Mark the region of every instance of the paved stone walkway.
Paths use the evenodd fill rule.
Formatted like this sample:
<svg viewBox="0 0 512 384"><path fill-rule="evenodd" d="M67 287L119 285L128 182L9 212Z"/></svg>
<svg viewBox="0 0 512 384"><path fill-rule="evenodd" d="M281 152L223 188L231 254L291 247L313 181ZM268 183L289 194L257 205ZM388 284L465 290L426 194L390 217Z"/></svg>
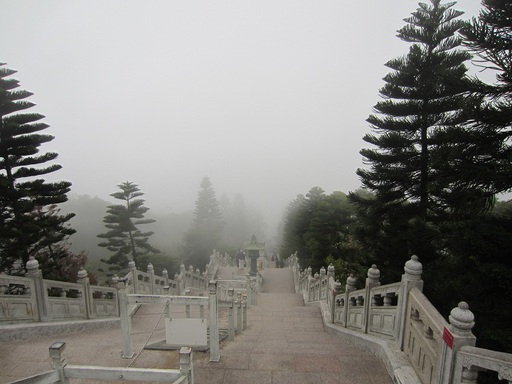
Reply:
<svg viewBox="0 0 512 384"><path fill-rule="evenodd" d="M224 343L221 349L221 360L217 363L211 363L205 358L195 362L195 377L198 383L224 384L239 383L250 384L254 383L263 384L329 384L333 383L346 384L388 384L392 383L382 362L376 357L349 344L345 341L331 335L324 331L319 307L306 307L300 294L295 294L291 270L270 268L263 271L264 281L264 291L258 295L258 304L248 309L248 328L235 338L234 342Z"/></svg>
<svg viewBox="0 0 512 384"><path fill-rule="evenodd" d="M216 363L209 362L209 353L194 352L195 384L233 383L252 384L316 383L387 384L392 383L381 360L324 331L319 307L304 307L301 296L294 293L292 274L289 269L268 268L263 271L264 281L264 291L258 295L258 303L248 310L248 328L232 342L221 342L220 361ZM66 341L66 357L69 363L83 365L121 366L161 368L179 368L178 352L142 349L144 345L154 343L165 339L164 323L161 318L162 306L143 305L132 320L132 338L134 351L139 352L134 359L121 359L121 334L118 328L106 329L98 331L77 333L0 343L0 384L6 383L50 370L48 347L55 341ZM247 270L223 269L220 278L229 279L236 275L245 276ZM72 384L92 383L84 380L71 380Z"/></svg>

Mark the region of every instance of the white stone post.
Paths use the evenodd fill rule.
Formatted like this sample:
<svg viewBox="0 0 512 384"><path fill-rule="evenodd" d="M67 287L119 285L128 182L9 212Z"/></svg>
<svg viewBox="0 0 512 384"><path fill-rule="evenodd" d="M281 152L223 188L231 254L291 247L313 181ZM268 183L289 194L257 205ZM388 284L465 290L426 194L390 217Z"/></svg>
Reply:
<svg viewBox="0 0 512 384"><path fill-rule="evenodd" d="M43 322L50 320L48 296L43 279L42 271L39 269L39 265L38 261L33 257L35 256L30 256L29 260L26 265L27 273L26 271L26 276L30 277L34 282L35 294L37 303L38 319Z"/></svg>
<svg viewBox="0 0 512 384"><path fill-rule="evenodd" d="M356 285L357 279L352 272L349 277L347 279L347 283L345 289L344 297L343 318L343 326L347 328L348 316L349 308L350 304L349 297L349 293L355 290L356 290Z"/></svg>
<svg viewBox="0 0 512 384"><path fill-rule="evenodd" d="M246 330L247 328L247 291L244 291L242 294L242 330Z"/></svg>
<svg viewBox="0 0 512 384"><path fill-rule="evenodd" d="M194 384L193 363L193 353L192 348L188 347L181 347L179 352L180 366L180 374L187 377L187 384Z"/></svg>
<svg viewBox="0 0 512 384"><path fill-rule="evenodd" d="M229 326L228 333L228 338L229 342L234 340L235 329L234 320L234 289L229 287L228 292L228 301L229 305L228 310L228 322Z"/></svg>
<svg viewBox="0 0 512 384"><path fill-rule="evenodd" d="M248 303L252 305L256 305L256 296L257 295L253 294L251 287L251 275L249 275L248 273L245 275L247 287L247 299Z"/></svg>
<svg viewBox="0 0 512 384"><path fill-rule="evenodd" d="M135 263L132 259L128 264L128 267L132 274L133 286L133 293L136 294L141 293L139 292L138 275Z"/></svg>
<svg viewBox="0 0 512 384"><path fill-rule="evenodd" d="M155 294L155 287L154 268L152 264L153 263L149 263L147 267L147 272L150 276L149 275L150 285L150 292L151 294Z"/></svg>
<svg viewBox="0 0 512 384"><path fill-rule="evenodd" d="M210 281L208 286L209 296L209 309L210 331L210 362L217 362L220 360L219 345L218 315L217 312L217 281Z"/></svg>
<svg viewBox="0 0 512 384"><path fill-rule="evenodd" d="M50 346L49 350L49 354L52 361L53 368L58 372L59 376L59 384L68 384L68 379L65 375L64 368L67 364L67 362L64 356L65 344L64 342L55 342Z"/></svg>
<svg viewBox="0 0 512 384"><path fill-rule="evenodd" d="M441 357L440 378L438 382L441 384L451 384L454 376L455 359L458 351L462 346L475 346L476 342L476 338L471 331L474 326L474 316L466 302L459 302L458 306L450 312L449 320L450 324L449 329L444 329L443 336L444 342Z"/></svg>
<svg viewBox="0 0 512 384"><path fill-rule="evenodd" d="M416 287L422 291L423 289L423 280L421 279L422 271L422 265L418 260L418 256L414 255L405 264L401 282L400 292L397 305L397 320L399 323L397 327L397 333L396 338L402 351L404 350L405 326L407 313L406 315L409 291L414 287Z"/></svg>
<svg viewBox="0 0 512 384"><path fill-rule="evenodd" d="M93 302L93 297L92 292L90 288L90 283L87 272L82 266L77 274L77 283L82 284L83 288L84 295L83 300L85 301L86 315L89 320L95 317Z"/></svg>
<svg viewBox="0 0 512 384"><path fill-rule="evenodd" d="M128 309L128 305L126 289L125 281L119 281L117 285L118 291L121 325L122 341L123 345L122 358L132 358L134 355L132 344L131 335L131 320Z"/></svg>
<svg viewBox="0 0 512 384"><path fill-rule="evenodd" d="M371 290L373 287L380 286L380 281L379 283L380 275L380 271L374 263L367 271L367 276L365 284L365 295L363 313L363 329L362 329L364 333L368 333L368 328L369 318L371 307Z"/></svg>
<svg viewBox="0 0 512 384"><path fill-rule="evenodd" d="M242 331L242 295L240 289L236 294L236 300L235 302L237 310L237 331L238 335L240 335Z"/></svg>

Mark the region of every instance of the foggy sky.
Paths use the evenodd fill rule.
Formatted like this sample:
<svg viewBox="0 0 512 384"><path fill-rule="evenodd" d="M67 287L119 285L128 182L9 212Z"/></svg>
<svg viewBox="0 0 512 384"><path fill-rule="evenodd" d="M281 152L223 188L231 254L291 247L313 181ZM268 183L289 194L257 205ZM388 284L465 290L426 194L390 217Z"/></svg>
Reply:
<svg viewBox="0 0 512 384"><path fill-rule="evenodd" d="M417 8L417 1L409 0L230 0L149 0L145 1L117 0L58 1L48 0L0 0L0 61L19 72L13 77L20 80L21 88L35 93L29 100L38 104L28 111L42 113L50 127L45 132L55 136L54 142L42 146L42 151L56 151L63 169L46 178L72 182L72 192L112 200L109 196L122 181L133 181L145 194L146 204L154 212L180 212L193 209L201 179L209 176L217 196L242 194L247 204L259 207L271 226L281 219L283 208L299 194L305 194L316 185L328 192L354 190L361 186L355 171L363 165L359 150L367 146L361 139L370 129L365 121L379 97L378 92L389 69L384 66L384 62L408 52L409 45L396 37L396 31L405 25L404 19ZM478 14L480 0L460 0L455 7L466 12L464 19Z"/></svg>

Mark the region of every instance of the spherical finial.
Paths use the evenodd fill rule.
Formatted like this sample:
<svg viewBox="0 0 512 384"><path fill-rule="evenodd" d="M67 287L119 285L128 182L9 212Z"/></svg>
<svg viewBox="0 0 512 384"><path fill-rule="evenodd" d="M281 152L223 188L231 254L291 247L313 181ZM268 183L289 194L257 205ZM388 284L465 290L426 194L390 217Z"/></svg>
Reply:
<svg viewBox="0 0 512 384"><path fill-rule="evenodd" d="M39 269L39 263L35 258L34 256L30 256L29 259L30 260L26 263L26 267L28 271L34 271Z"/></svg>
<svg viewBox="0 0 512 384"><path fill-rule="evenodd" d="M349 277L347 279L346 289L347 291L355 289L356 287L357 278L355 277L353 273L351 273Z"/></svg>
<svg viewBox="0 0 512 384"><path fill-rule="evenodd" d="M469 306L465 301L461 301L456 308L452 309L450 313L449 319L453 333L462 336L466 336L471 334L471 329L475 326L474 318L474 314L469 310Z"/></svg>
<svg viewBox="0 0 512 384"><path fill-rule="evenodd" d="M335 270L335 268L333 264L331 263L330 263L327 269L328 273L333 274L334 274Z"/></svg>
<svg viewBox="0 0 512 384"><path fill-rule="evenodd" d="M405 263L404 270L407 277L411 280L419 280L421 279L422 269L422 264L418 261L418 257L415 255L413 255L410 260L409 260Z"/></svg>
<svg viewBox="0 0 512 384"><path fill-rule="evenodd" d="M153 263L149 263L147 267L147 272L150 273L154 272L154 268L152 264Z"/></svg>
<svg viewBox="0 0 512 384"><path fill-rule="evenodd" d="M367 272L367 276L370 281L377 284L380 278L380 271L374 263L368 270Z"/></svg>
<svg viewBox="0 0 512 384"><path fill-rule="evenodd" d="M87 278L88 274L86 270L82 267L81 267L77 274L77 278L80 279L82 279Z"/></svg>
<svg viewBox="0 0 512 384"><path fill-rule="evenodd" d="M128 267L131 269L135 269L136 267L135 262L132 260L130 260L128 264Z"/></svg>

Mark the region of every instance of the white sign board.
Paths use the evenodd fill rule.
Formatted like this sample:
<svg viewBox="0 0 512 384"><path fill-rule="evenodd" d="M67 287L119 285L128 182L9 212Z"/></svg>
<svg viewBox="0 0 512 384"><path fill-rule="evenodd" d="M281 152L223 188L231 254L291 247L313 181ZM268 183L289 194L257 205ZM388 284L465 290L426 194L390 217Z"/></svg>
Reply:
<svg viewBox="0 0 512 384"><path fill-rule="evenodd" d="M205 346L208 344L207 339L207 323L205 319L197 318L175 318L171 319L165 318L166 336L166 343L172 345L187 346L191 347L196 346Z"/></svg>

